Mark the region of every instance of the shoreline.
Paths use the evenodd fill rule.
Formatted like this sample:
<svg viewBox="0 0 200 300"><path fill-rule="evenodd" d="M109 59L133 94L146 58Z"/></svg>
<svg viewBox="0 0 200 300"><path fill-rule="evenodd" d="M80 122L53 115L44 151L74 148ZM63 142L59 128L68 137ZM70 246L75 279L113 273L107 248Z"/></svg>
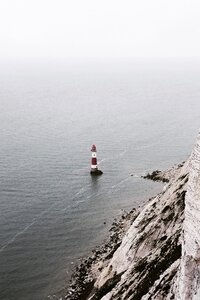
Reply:
<svg viewBox="0 0 200 300"><path fill-rule="evenodd" d="M72 271L71 279L64 289L63 289L55 295L48 298L51 300L55 299L64 300L88 300L94 295L97 290L94 286L95 280L105 266L104 262L112 258L113 254L120 247L123 238L130 227L134 221L138 216L140 214L141 210L148 202L157 196L148 199L141 207L135 208L128 212L123 213L119 219L114 221L111 226L108 232L108 236L105 240L102 245L97 246L90 255L80 259ZM148 175L141 176L141 178L148 179L159 182L167 183L174 178L178 170L183 167L184 161L183 163L175 165L171 168L165 171L159 171L157 170L147 174ZM97 294L99 294L98 299L99 299L101 292ZM105 293L105 291L101 294Z"/></svg>
<svg viewBox="0 0 200 300"><path fill-rule="evenodd" d="M92 295L94 288L94 280L93 275L97 275L103 268L102 261L106 260L111 258L113 254L121 244L123 238L126 232L131 225L134 220L136 219L140 212L139 208L134 208L128 212L124 212L118 220L114 219L110 229L109 229L107 237L102 244L93 249L89 255L85 257L79 259L79 260L74 267L74 271L73 269L72 272L71 278L66 287L52 296L48 296L48 299L53 300L57 299L62 300L85 300ZM92 268L98 263L98 267Z"/></svg>

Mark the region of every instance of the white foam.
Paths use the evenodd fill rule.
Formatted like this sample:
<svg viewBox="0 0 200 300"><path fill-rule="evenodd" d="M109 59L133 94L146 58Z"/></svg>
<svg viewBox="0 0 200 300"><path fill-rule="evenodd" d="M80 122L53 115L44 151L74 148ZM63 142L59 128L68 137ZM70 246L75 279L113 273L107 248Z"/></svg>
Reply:
<svg viewBox="0 0 200 300"><path fill-rule="evenodd" d="M113 189L119 186L120 185L121 185L125 182L131 177L129 176L119 182L115 185L114 184L111 188Z"/></svg>

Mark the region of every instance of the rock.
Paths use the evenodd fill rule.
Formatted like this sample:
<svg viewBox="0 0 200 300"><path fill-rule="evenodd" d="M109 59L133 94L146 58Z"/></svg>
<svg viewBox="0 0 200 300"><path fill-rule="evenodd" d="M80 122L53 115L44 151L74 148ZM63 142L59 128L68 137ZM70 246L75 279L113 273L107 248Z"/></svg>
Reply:
<svg viewBox="0 0 200 300"><path fill-rule="evenodd" d="M98 176L103 174L103 171L102 171L98 169L94 170L91 170L90 173L92 176Z"/></svg>
<svg viewBox="0 0 200 300"><path fill-rule="evenodd" d="M169 182L169 179L164 177L162 174L162 172L158 170L154 171L150 174L149 172L147 175L142 176L142 178L147 179L153 180L154 181Z"/></svg>

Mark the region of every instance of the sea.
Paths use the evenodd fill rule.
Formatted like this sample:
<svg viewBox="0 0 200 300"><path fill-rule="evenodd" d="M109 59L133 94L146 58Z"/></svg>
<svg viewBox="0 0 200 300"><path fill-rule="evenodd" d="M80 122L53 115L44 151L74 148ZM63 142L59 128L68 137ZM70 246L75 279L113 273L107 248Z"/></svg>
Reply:
<svg viewBox="0 0 200 300"><path fill-rule="evenodd" d="M141 205L162 190L163 184L144 180L141 176L156 169L163 170L183 161L190 155L200 124L200 62L194 59L122 60L104 60L2 63L0 70L0 300L36 300L57 299L56 294L68 284L72 270L82 258L90 254L93 249L108 237L111 224L125 212ZM103 175L98 177L90 177L91 144L96 144L99 169L103 170Z"/></svg>

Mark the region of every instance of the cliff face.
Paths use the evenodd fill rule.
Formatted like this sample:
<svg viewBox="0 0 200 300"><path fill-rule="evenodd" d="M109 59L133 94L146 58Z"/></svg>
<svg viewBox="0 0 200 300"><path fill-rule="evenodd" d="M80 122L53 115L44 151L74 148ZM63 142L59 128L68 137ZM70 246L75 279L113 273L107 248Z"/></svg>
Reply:
<svg viewBox="0 0 200 300"><path fill-rule="evenodd" d="M75 289L71 289L70 294L66 299L115 300L167 300L171 299L186 300L200 300L200 134L196 144L190 157L184 164L181 164L170 170L158 175L170 181L164 187L163 191L155 197L150 199L143 207L131 213L121 221L121 225L120 238L109 247L105 247L100 256L94 257L89 265L89 268L85 271L83 289L77 294ZM90 287L88 290L84 288L88 283Z"/></svg>
<svg viewBox="0 0 200 300"><path fill-rule="evenodd" d="M182 253L181 261L180 265L180 269L178 273L176 285L176 299L185 300L193 299L194 300L200 299L200 133L196 144L189 160L189 178L185 202L185 218L183 226Z"/></svg>
<svg viewBox="0 0 200 300"><path fill-rule="evenodd" d="M125 235L120 246L115 252L110 261L104 262L104 268L100 273L94 285L96 290L90 298L91 300L98 299L106 300L115 299L171 299L175 297L174 291L171 288L174 282L180 262L181 254L181 244L182 224L184 215L185 199L188 177L188 162L176 169L176 174L173 178L160 194L148 202L140 212L138 216L134 221Z"/></svg>

